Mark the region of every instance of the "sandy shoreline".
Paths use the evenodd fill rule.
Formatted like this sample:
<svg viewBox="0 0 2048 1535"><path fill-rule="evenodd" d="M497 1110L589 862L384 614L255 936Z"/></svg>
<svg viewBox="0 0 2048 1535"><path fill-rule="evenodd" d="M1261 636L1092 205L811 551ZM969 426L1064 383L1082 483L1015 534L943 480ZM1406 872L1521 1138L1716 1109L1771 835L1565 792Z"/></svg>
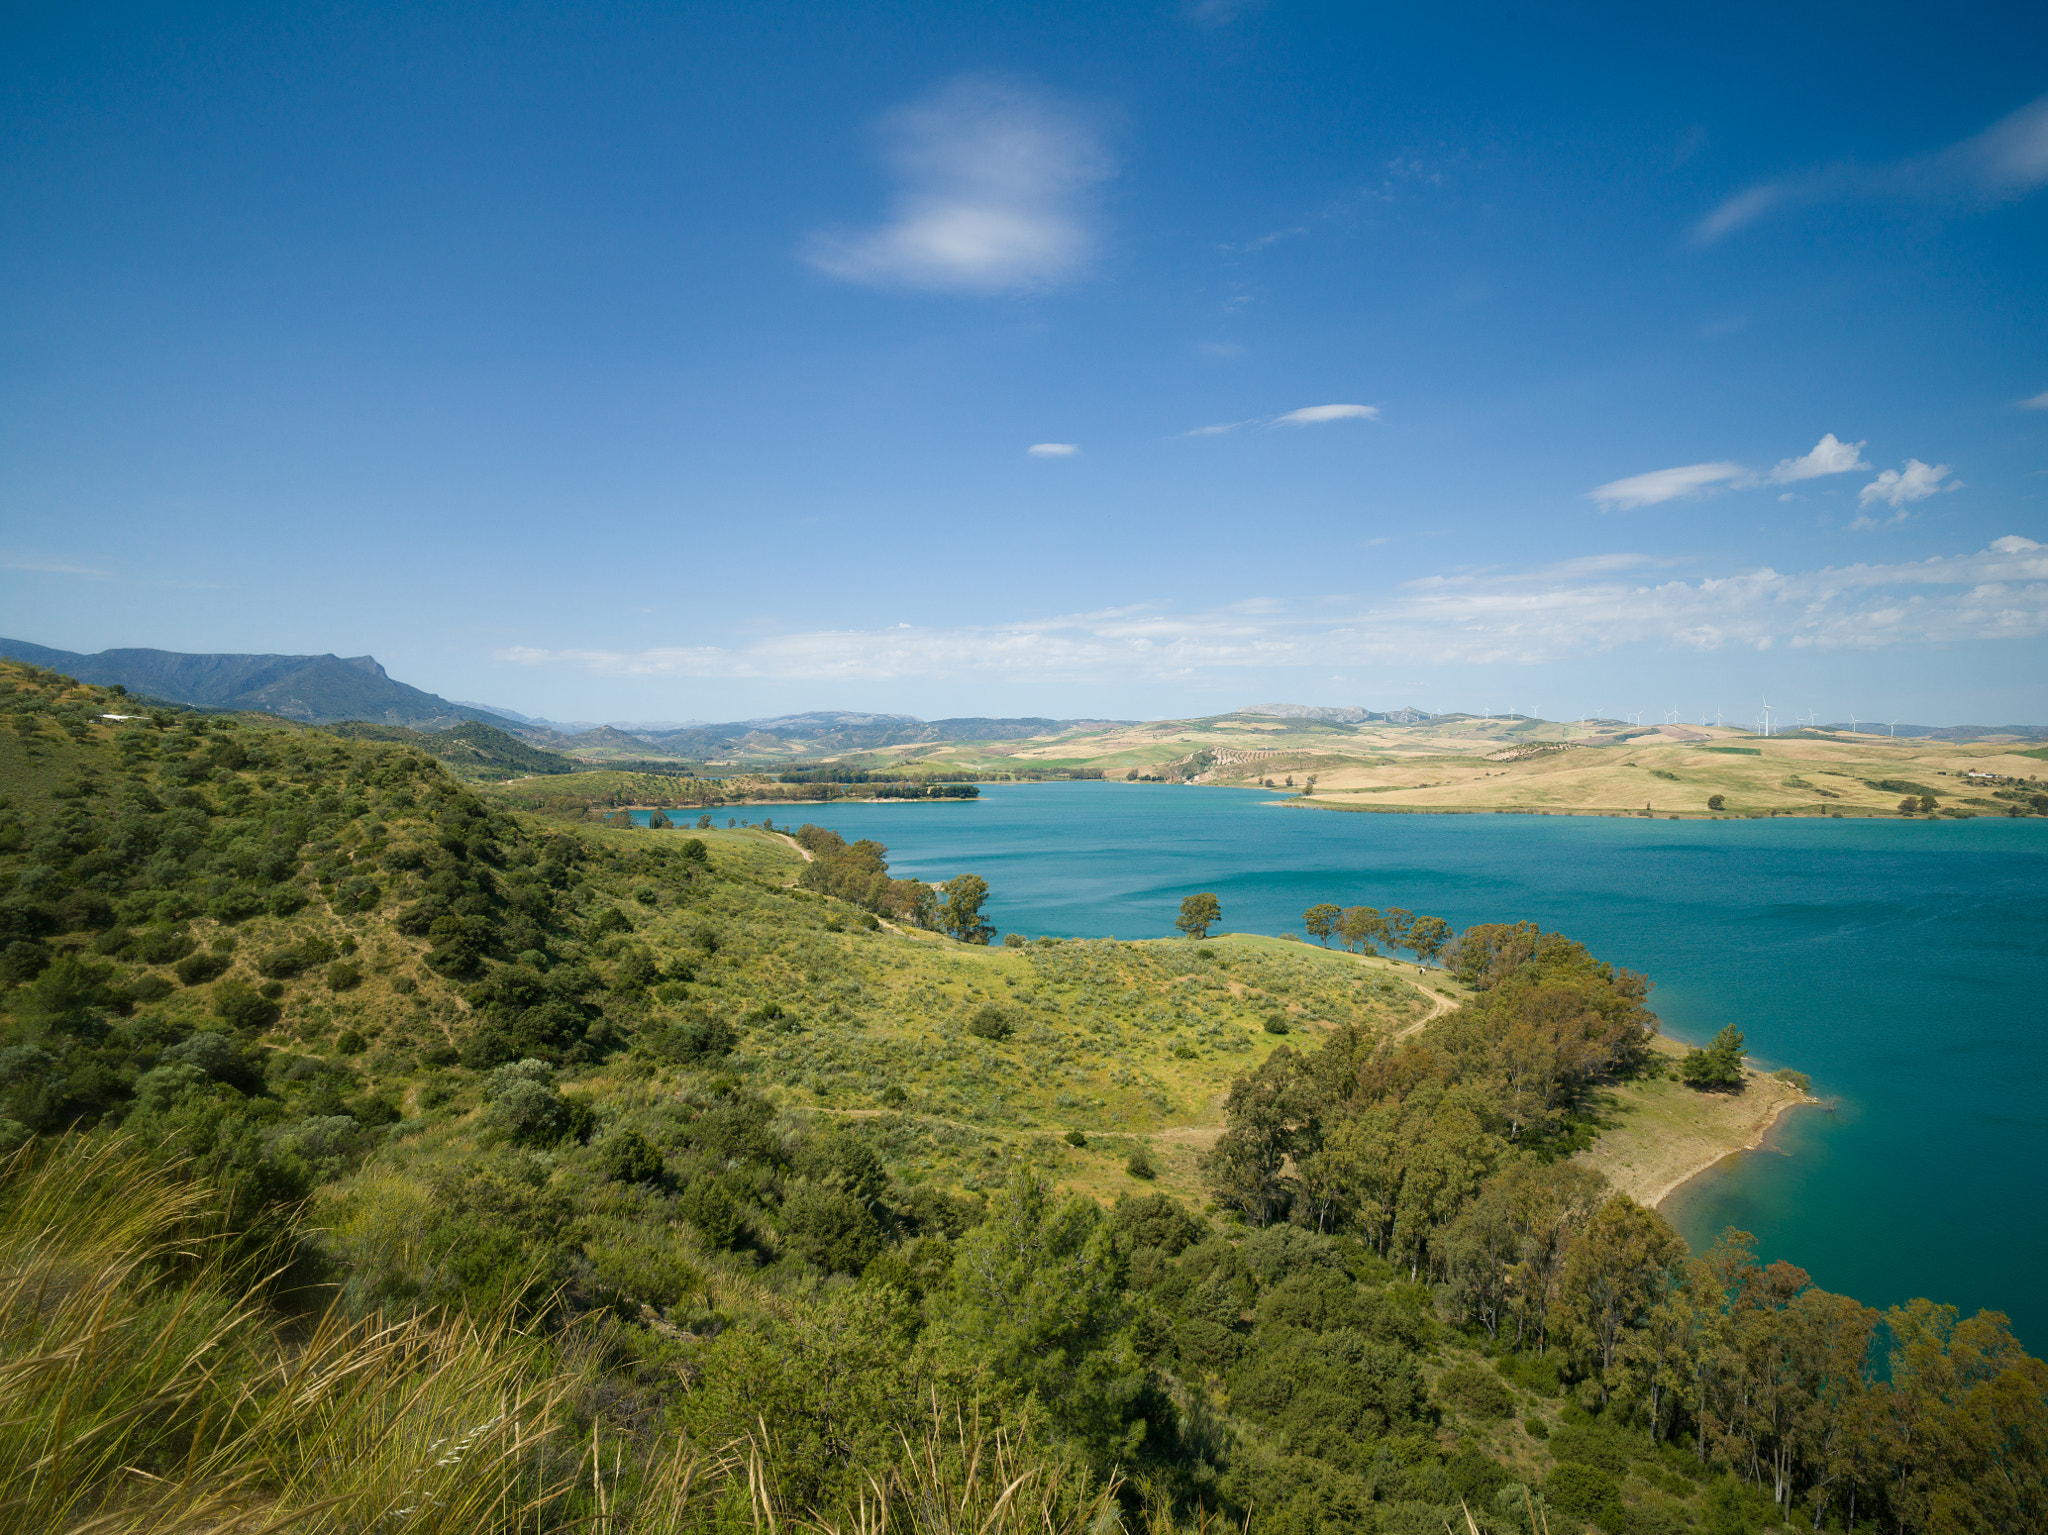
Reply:
<svg viewBox="0 0 2048 1535"><path fill-rule="evenodd" d="M1708 1155L1694 1165L1683 1168L1646 1201L1654 1208L1661 1208L1663 1203L1682 1188L1729 1157L1760 1149L1779 1120L1790 1110L1804 1106L1818 1106L1821 1100L1805 1093L1775 1102L1743 1145Z"/></svg>
<svg viewBox="0 0 2048 1535"><path fill-rule="evenodd" d="M1791 1083L1751 1068L1741 1094L1702 1093L1669 1080L1625 1084L1618 1093L1623 1121L1578 1158L1606 1175L1614 1188L1648 1207L1660 1207L1683 1187L1729 1157L1761 1148L1786 1111L1821 1101Z"/></svg>

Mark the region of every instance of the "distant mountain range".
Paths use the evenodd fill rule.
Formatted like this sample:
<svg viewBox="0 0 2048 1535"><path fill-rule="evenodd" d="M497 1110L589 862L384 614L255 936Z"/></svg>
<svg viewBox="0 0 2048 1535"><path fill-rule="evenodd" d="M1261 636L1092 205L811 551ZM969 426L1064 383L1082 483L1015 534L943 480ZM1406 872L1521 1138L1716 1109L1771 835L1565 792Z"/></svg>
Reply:
<svg viewBox="0 0 2048 1535"><path fill-rule="evenodd" d="M112 649L85 655L12 639L0 639L0 655L102 685L121 685L137 695L206 708L260 710L315 725L351 721L441 733L470 721L488 725L546 753L686 758L695 761L825 755L927 743L1019 740L1136 725L1143 721L1033 717L955 717L926 721L912 715L829 710L728 722L555 722L495 706L450 700L392 679L372 656L180 653L151 649ZM1417 724L1474 719L1468 714L1435 714L1411 707L1379 712L1358 707L1275 703L1246 706L1229 712L1322 725ZM2048 726L1882 726L1860 721L1863 733L1962 742L2001 737L2048 741ZM479 738L450 750L478 770L563 771L554 762L520 761L504 741ZM1818 728L1847 731L1847 722Z"/></svg>
<svg viewBox="0 0 2048 1535"><path fill-rule="evenodd" d="M0 639L0 656L50 669L102 686L120 685L135 693L201 707L258 710L318 725L348 719L438 731L472 719L502 727L513 722L484 710L458 704L393 680L373 657L179 653L150 649L113 649L91 654L73 653L18 640Z"/></svg>

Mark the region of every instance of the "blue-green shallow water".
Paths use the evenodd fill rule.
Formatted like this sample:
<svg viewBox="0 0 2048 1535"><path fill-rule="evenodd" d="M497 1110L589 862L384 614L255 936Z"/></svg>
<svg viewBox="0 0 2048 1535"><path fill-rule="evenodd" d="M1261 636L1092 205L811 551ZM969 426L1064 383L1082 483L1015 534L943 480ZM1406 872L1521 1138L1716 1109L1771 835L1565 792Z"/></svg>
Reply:
<svg viewBox="0 0 2048 1535"><path fill-rule="evenodd" d="M1800 1110L1785 1118L1767 1149L1726 1162L1665 1206L1696 1247L1731 1223L1758 1234L1765 1255L1800 1263L1824 1286L1882 1306L1916 1295L2008 1312L2034 1351L2048 1345L2048 923L2048 820L1892 821L1809 819L1704 822L1560 817L1345 814L1274 806L1263 792L1133 785L986 786L978 803L809 806L796 815L887 844L893 873L936 880L972 870L991 883L990 918L1000 929L1071 936L1166 937L1182 896L1206 888L1220 895L1225 931L1298 932L1300 912L1319 900L1405 906L1454 924L1531 919L1655 980L1652 1003L1674 1036L1700 1041L1729 1021L1743 1027L1759 1064L1799 1066L1839 1111Z"/></svg>

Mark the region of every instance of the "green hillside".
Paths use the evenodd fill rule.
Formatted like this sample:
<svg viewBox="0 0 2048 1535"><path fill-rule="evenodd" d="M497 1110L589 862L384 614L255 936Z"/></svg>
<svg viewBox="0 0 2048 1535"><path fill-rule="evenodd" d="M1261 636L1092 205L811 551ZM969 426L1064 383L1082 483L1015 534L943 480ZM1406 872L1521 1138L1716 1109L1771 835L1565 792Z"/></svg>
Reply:
<svg viewBox="0 0 2048 1535"><path fill-rule="evenodd" d="M467 721L445 730L428 732L358 721L341 721L323 727L330 733L357 740L409 745L437 757L466 781L499 782L518 777L575 773L584 765L570 758L534 747L501 730L478 721Z"/></svg>
<svg viewBox="0 0 2048 1535"><path fill-rule="evenodd" d="M885 849L811 829L631 830L507 808L410 743L193 714L108 722L114 696L32 668L0 668L0 1262L0 1505L7 1530L838 1531L1208 1530L1663 1534L1824 1526L1916 1531L2041 1528L2048 1475L2048 1377L2002 1322L1916 1302L1882 1317L1729 1240L1702 1256L1568 1154L1598 1136L1614 1082L1663 1070L1642 980L1531 927L1473 928L1448 951L1456 979L1377 957L1241 934L1194 941L959 942L923 922L982 937L966 885L942 893L888 876Z"/></svg>

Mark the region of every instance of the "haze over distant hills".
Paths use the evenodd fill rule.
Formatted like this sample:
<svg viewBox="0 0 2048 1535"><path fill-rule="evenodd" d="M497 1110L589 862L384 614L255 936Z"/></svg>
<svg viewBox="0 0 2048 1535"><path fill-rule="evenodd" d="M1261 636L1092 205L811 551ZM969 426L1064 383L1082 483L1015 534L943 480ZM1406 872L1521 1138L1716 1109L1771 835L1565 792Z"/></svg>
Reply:
<svg viewBox="0 0 2048 1535"><path fill-rule="evenodd" d="M470 720L487 724L547 750L600 757L645 753L706 761L752 756L828 755L900 746L963 741L1015 741L1143 723L1132 720L960 716L927 721L911 714L827 710L726 722L672 721L557 722L495 705L451 700L392 679L373 656L189 653L137 648L82 654L12 639L0 639L0 655L102 685L120 684L136 694L202 707L263 711L313 724L356 721L442 732ZM1407 725L1475 717L1406 707L1390 710L1283 702L1248 705L1210 718L1253 716L1327 726ZM1902 737L1970 741L1993 736L2048 739L2048 727L2014 725L1929 727L1902 723L1883 727ZM1822 729L1848 730L1846 721Z"/></svg>

